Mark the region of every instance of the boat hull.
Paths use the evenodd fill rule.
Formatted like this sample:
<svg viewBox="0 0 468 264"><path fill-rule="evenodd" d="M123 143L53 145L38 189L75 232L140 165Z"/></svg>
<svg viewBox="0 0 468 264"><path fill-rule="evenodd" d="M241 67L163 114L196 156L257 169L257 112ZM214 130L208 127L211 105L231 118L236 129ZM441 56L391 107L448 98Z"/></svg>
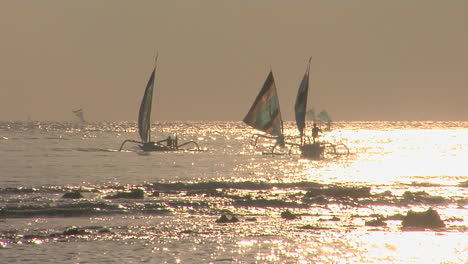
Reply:
<svg viewBox="0 0 468 264"><path fill-rule="evenodd" d="M144 144L138 146L144 151L150 152L161 151L173 151L178 150L175 148L166 146L157 144Z"/></svg>
<svg viewBox="0 0 468 264"><path fill-rule="evenodd" d="M322 145L318 143L314 143L312 144L305 144L300 147L301 153L301 157L309 159L316 159L314 160L322 159L324 155L325 146Z"/></svg>

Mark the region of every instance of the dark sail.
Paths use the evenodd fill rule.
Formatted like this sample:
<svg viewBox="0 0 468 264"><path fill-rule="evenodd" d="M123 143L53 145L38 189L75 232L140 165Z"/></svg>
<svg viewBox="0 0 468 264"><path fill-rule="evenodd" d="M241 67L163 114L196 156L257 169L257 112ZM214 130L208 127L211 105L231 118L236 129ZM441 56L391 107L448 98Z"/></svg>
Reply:
<svg viewBox="0 0 468 264"><path fill-rule="evenodd" d="M256 98L252 106L247 114L244 118L243 121L250 126L254 128L272 135L277 136L282 135L282 121L278 97L274 80L271 70L260 92Z"/></svg>
<svg viewBox="0 0 468 264"><path fill-rule="evenodd" d="M309 84L309 78L310 60L306 71L299 87L297 96L295 104L295 113L296 123L299 131L302 137L305 126L305 121L307 105L308 92Z"/></svg>
<svg viewBox="0 0 468 264"><path fill-rule="evenodd" d="M150 133L151 125L151 114L152 104L153 90L155 78L155 74L156 66L155 66L146 87L144 95L141 104L139 112L138 123L139 132L142 142L149 142L151 139Z"/></svg>

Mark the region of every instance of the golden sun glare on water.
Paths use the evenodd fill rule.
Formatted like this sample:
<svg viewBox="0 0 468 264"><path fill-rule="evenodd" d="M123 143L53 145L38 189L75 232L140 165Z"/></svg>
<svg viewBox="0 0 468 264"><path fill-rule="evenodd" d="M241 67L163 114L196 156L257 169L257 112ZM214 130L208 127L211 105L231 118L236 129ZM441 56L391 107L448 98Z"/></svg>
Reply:
<svg viewBox="0 0 468 264"><path fill-rule="evenodd" d="M439 184L450 184L461 181L466 173L465 163L468 158L468 134L463 130L392 130L386 131L360 130L358 134L356 131L340 131L339 138L346 138L346 143L351 151L351 156L328 162L303 161L304 169L302 176L310 180L318 180L322 182L359 182L371 184L388 184L394 182L405 182L418 181L422 182L434 178L438 178ZM330 135L322 140L336 141L336 135Z"/></svg>

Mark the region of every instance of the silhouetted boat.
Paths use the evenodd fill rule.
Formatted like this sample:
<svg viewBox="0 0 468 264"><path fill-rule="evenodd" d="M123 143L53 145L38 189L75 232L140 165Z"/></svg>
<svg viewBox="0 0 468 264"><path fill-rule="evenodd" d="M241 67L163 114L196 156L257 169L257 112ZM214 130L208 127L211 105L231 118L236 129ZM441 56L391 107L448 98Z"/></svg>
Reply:
<svg viewBox="0 0 468 264"><path fill-rule="evenodd" d="M317 124L320 127L325 126L324 130L327 131L331 131L332 121L331 117L330 116L326 110L322 110L318 115L315 115L315 110L312 108L308 110L306 114L307 118L307 120L312 121L312 122Z"/></svg>
<svg viewBox="0 0 468 264"><path fill-rule="evenodd" d="M179 145L177 136L173 139L169 136L168 138L154 142L155 141L151 141L151 118L152 102L155 79L155 75L157 63L157 57L156 55L155 64L152 72L146 87L140 107L138 119L138 129L141 141L131 140L125 140L120 147L119 151L121 151L123 147L126 142L130 142L140 144L139 147L144 151L171 151L180 150L182 146L191 144L195 145L196 149L194 150L200 150L199 145L194 141L189 141Z"/></svg>
<svg viewBox="0 0 468 264"><path fill-rule="evenodd" d="M301 156L306 158L315 159L319 159L323 157L325 146L318 141L314 140L312 143L310 140L305 134L306 122L306 113L308 96L309 82L309 78L311 58L310 57L307 68L299 87L298 92L296 99L295 106L295 114L296 124L300 134L300 146Z"/></svg>
<svg viewBox="0 0 468 264"><path fill-rule="evenodd" d="M313 122L316 123L315 109L313 108L309 109L306 113L306 115L308 120Z"/></svg>
<svg viewBox="0 0 468 264"><path fill-rule="evenodd" d="M323 125L325 125L325 131L331 131L332 120L331 119L327 111L326 110L322 110L318 115L318 120L320 124L320 126Z"/></svg>
<svg viewBox="0 0 468 264"><path fill-rule="evenodd" d="M305 135L307 108L307 103L309 83L309 75L311 59L310 58L306 71L299 87L294 109L295 109L296 124L300 133L300 143L297 143L298 136L285 136L283 132L283 124L276 87L272 71L269 74L249 111L243 120L246 124L267 134L253 134L251 141L252 146L256 146L257 142L260 137L264 138L275 139L276 143L272 147L271 152L263 154L287 154L285 153L275 153L274 151L277 146L289 146L289 153L292 153L293 148L298 147L302 157L313 159L318 159L323 158L324 154L326 148L330 147L332 152L337 154L336 145L327 142L316 140L311 141L309 137ZM293 140L288 142L286 139Z"/></svg>
<svg viewBox="0 0 468 264"><path fill-rule="evenodd" d="M341 143L337 144L333 144L328 142L319 140L318 137L311 141L309 137L305 135L306 122L306 115L314 116L313 109L306 112L307 106L309 83L309 78L311 58L310 57L307 68L299 87L297 97L296 96L295 109L296 124L300 134L300 143L299 148L301 152L301 156L305 158L312 159L323 159L326 149L329 149L329 152L335 154L340 154L337 149L337 147L341 147L345 149L345 154L349 154L349 150L345 144ZM319 114L319 118L324 118L324 110Z"/></svg>
<svg viewBox="0 0 468 264"><path fill-rule="evenodd" d="M272 148L271 153L264 153L267 154L273 154L274 150L277 146L285 146L283 130L283 125L277 91L272 71L270 71L260 91L250 109L243 120L246 124L258 130L267 133L265 134L253 134L251 144L256 147L257 142L260 137L277 140L275 144Z"/></svg>

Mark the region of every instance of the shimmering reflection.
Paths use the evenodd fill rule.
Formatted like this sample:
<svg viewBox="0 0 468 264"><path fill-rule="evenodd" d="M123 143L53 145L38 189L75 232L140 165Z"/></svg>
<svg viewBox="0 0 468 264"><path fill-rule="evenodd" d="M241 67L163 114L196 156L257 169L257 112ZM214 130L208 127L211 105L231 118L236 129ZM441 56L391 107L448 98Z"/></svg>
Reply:
<svg viewBox="0 0 468 264"><path fill-rule="evenodd" d="M283 168L286 175L295 175L296 179L303 179L328 183L335 182L360 182L368 184L383 184L414 181L417 177L421 177L420 181L429 181L444 184L451 184L458 183L466 174L464 163L468 158L468 130L361 130L357 131L349 129L330 133L339 134L341 139L345 139L352 152L351 156L335 158L324 161L316 161L302 160L298 163L302 169L298 169L297 163L291 163ZM333 138L332 134L327 138Z"/></svg>
<svg viewBox="0 0 468 264"><path fill-rule="evenodd" d="M448 236L443 234L439 234L432 232L391 233L390 233L376 232L370 232L356 238L362 243L361 248L367 252L367 256L370 260L389 263L461 263L468 259L468 249L466 246L466 235L462 234L457 234ZM466 254L459 254L464 251Z"/></svg>
<svg viewBox="0 0 468 264"><path fill-rule="evenodd" d="M466 263L468 251L465 232L468 221L466 199L468 195L466 161L468 157L468 123L392 122L338 122L332 131L324 134L323 140L346 143L350 148L352 155L316 161L302 159L297 155L268 156L261 153L270 146L268 141L258 148L250 146L250 129L240 122L160 122L154 124L155 138L178 134L181 140L199 140L205 151L198 153L186 152L141 154L136 147L124 152L117 152L123 138L137 138L135 122L83 124L43 123L25 124L0 122L0 133L2 165L0 196L0 247L4 263L27 262L32 259L44 263L267 263ZM401 217L410 210L423 211L430 207L436 210L447 227L437 230L403 231ZM325 184L320 188L367 186L370 193L365 197L308 195L318 184ZM105 197L136 188L144 190L144 199L109 199ZM216 222L224 212L240 218L238 223L220 223ZM63 199L63 193L78 190L84 195L82 199ZM368 226L365 222L385 217L385 226ZM286 122L286 133L293 136L297 131L292 122ZM297 218L288 219L281 217L287 209Z"/></svg>

